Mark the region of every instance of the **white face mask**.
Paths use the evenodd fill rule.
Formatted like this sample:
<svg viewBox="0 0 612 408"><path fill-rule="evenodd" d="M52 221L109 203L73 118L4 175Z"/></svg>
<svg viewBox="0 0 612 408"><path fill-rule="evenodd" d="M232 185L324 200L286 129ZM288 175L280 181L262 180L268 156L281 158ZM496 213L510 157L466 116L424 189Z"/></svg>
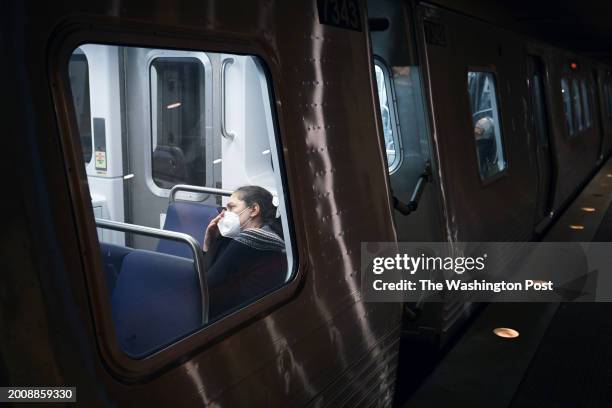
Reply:
<svg viewBox="0 0 612 408"><path fill-rule="evenodd" d="M241 231L240 219L239 217L248 207L244 209L244 210L237 214L231 211L226 211L223 217L218 222L217 226L221 235L228 238L232 238L238 235Z"/></svg>

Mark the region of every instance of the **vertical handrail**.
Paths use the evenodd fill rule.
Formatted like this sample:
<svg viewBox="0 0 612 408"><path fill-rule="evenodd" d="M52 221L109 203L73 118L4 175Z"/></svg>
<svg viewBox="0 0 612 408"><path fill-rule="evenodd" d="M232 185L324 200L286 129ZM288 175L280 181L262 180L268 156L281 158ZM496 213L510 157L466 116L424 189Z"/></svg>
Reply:
<svg viewBox="0 0 612 408"><path fill-rule="evenodd" d="M222 61L221 68L221 132L223 137L229 140L234 140L235 134L228 131L226 125L226 89L225 78L227 66L228 66L234 63L234 58L228 58Z"/></svg>

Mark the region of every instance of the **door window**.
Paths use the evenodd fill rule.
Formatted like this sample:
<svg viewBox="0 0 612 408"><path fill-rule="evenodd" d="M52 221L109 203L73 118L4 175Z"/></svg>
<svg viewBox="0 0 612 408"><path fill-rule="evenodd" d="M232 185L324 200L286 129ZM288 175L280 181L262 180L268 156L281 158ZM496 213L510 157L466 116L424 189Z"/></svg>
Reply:
<svg viewBox="0 0 612 408"><path fill-rule="evenodd" d="M507 167L502 138L500 116L497 102L495 77L492 72L478 71L468 71L467 82L471 110L474 139L475 143L480 177L484 181L489 179L504 171Z"/></svg>
<svg viewBox="0 0 612 408"><path fill-rule="evenodd" d="M391 173L398 169L402 159L402 155L400 145L399 129L396 124L395 109L394 100L392 96L391 81L387 67L381 61L375 60L375 74L379 99L386 153L389 171Z"/></svg>
<svg viewBox="0 0 612 408"><path fill-rule="evenodd" d="M154 58L150 66L152 129L152 177L157 186L167 190L177 184L206 185L205 100L204 96L205 78L204 66L198 58L162 58Z"/></svg>
<svg viewBox="0 0 612 408"><path fill-rule="evenodd" d="M575 133L574 121L572 111L572 107L571 94L568 81L566 78L561 78L561 89L563 104L565 121L566 127L570 136L573 136Z"/></svg>
<svg viewBox="0 0 612 408"><path fill-rule="evenodd" d="M591 127L592 123L592 117L590 105L590 101L589 94L585 79L583 77L580 81L581 93L582 103L584 110L585 123L585 127L587 128Z"/></svg>

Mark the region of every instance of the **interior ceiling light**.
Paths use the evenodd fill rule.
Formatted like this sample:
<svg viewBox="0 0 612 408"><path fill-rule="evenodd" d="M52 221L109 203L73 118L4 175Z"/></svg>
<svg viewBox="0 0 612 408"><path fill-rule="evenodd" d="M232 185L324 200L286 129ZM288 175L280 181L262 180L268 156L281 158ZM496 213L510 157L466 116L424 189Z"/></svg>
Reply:
<svg viewBox="0 0 612 408"><path fill-rule="evenodd" d="M170 104L165 108L169 109L172 109L177 108L181 106L181 102L177 102L175 103Z"/></svg>
<svg viewBox="0 0 612 408"><path fill-rule="evenodd" d="M582 225L571 224L570 226L569 224L569 228L575 230L584 230L584 226Z"/></svg>
<svg viewBox="0 0 612 408"><path fill-rule="evenodd" d="M612 173L607 173L606 177L611 178L612 178Z"/></svg>
<svg viewBox="0 0 612 408"><path fill-rule="evenodd" d="M595 212L596 210L595 208L591 207L581 207L582 211L587 212Z"/></svg>
<svg viewBox="0 0 612 408"><path fill-rule="evenodd" d="M509 328L502 327L498 328L494 328L493 333L499 337L506 338L515 338L519 337L519 332L516 330Z"/></svg>

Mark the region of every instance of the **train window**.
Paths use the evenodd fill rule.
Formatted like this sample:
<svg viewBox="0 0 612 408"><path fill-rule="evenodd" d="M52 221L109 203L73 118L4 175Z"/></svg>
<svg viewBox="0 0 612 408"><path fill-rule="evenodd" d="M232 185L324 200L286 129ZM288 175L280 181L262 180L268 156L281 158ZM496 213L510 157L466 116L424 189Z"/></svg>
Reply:
<svg viewBox="0 0 612 408"><path fill-rule="evenodd" d="M480 176L482 180L487 180L503 171L508 166L505 158L501 131L501 124L496 92L496 84L494 74L490 72L469 71L467 76L473 129Z"/></svg>
<svg viewBox="0 0 612 408"><path fill-rule="evenodd" d="M584 77L580 82L581 93L582 101L583 109L584 107L585 127L587 128L591 127L592 123L592 117L589 100L589 94Z"/></svg>
<svg viewBox="0 0 612 408"><path fill-rule="evenodd" d="M388 68L380 61L375 59L375 73L383 127L385 146L388 164L389 172L392 173L400 167L402 156L400 146L399 130L396 123L394 100L392 93L391 82Z"/></svg>
<svg viewBox="0 0 612 408"><path fill-rule="evenodd" d="M585 127L584 115L583 114L579 88L578 81L577 79L573 79L572 82L572 92L571 92L573 107L576 117L576 122L578 127L578 131L582 131Z"/></svg>
<svg viewBox="0 0 612 408"><path fill-rule="evenodd" d="M571 137L575 134L574 120L573 119L572 108L571 95L568 80L565 78L561 78L561 88L563 103L565 120L566 126Z"/></svg>
<svg viewBox="0 0 612 408"><path fill-rule="evenodd" d="M531 84L532 92L532 98L534 105L534 115L537 133L541 146L547 147L549 143L548 128L548 121L547 117L542 72L543 66L537 67L543 62L536 57L529 57L533 58L534 68Z"/></svg>
<svg viewBox="0 0 612 408"><path fill-rule="evenodd" d="M69 60L69 75L72 86L72 94L78 127L80 135L84 161L87 163L91 162L92 154L92 143L91 116L90 99L89 72L88 61L83 51L77 48Z"/></svg>
<svg viewBox="0 0 612 408"><path fill-rule="evenodd" d="M205 85L205 72L203 63L198 58L165 58L154 58L150 66L152 126L152 176L156 186L168 190L177 184L206 185L206 157L204 89Z"/></svg>
<svg viewBox="0 0 612 408"><path fill-rule="evenodd" d="M258 308L253 303L286 284L293 275L295 261L283 178L282 151L276 134L271 89L263 62L256 56L208 52L171 50L87 44L73 53L70 63L70 84L77 121L81 121L78 92L83 92L84 73L73 74L73 60L89 61L93 121L96 132L105 135L108 168L104 175L88 175L93 217L98 230L110 233L99 235L103 281L90 276L94 290L107 297L117 343L129 357L139 358L152 354L230 314L242 313L244 308ZM152 183L159 189L169 191L165 197L152 192Z"/></svg>

